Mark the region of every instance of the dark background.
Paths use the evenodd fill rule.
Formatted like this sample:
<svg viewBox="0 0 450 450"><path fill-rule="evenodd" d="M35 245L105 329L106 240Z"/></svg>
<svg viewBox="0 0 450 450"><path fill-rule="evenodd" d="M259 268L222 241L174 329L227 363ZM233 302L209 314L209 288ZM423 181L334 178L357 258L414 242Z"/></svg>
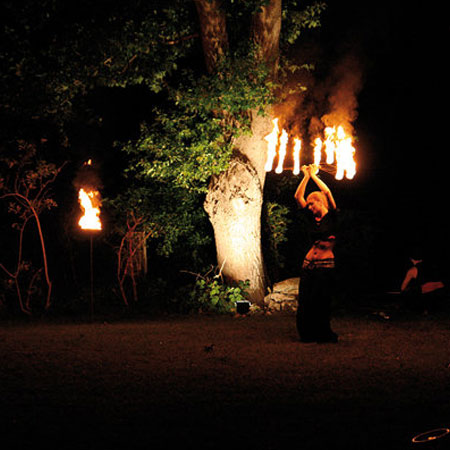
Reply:
<svg viewBox="0 0 450 450"><path fill-rule="evenodd" d="M413 247L420 246L427 257L435 259L442 265L446 265L446 257L449 247L447 232L449 220L446 210L448 191L445 181L448 176L447 152L445 138L445 111L448 98L443 63L448 43L448 24L444 24L442 6L436 3L410 2L348 2L331 2L323 26L325 44L331 55L341 45L358 47L363 51L365 66L362 89L358 96L358 117L355 123L359 166L358 175L348 190L343 187L344 201L352 202L362 208L369 208L377 214L383 225L383 234L378 246L382 254L379 263L393 269L407 257ZM340 188L336 186L338 198Z"/></svg>

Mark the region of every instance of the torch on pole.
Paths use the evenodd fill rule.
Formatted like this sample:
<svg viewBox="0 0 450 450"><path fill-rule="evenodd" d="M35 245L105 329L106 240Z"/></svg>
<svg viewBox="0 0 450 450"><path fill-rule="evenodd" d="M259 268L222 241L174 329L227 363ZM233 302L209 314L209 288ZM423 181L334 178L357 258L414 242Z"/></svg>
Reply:
<svg viewBox="0 0 450 450"><path fill-rule="evenodd" d="M89 233L90 247L90 291L89 314L90 319L92 322L94 315L94 280L93 255L94 235L102 229L102 224L100 220L100 207L99 192L95 190L87 191L80 189L79 194L79 198L80 204L84 212L83 216L79 219L79 224L81 228Z"/></svg>

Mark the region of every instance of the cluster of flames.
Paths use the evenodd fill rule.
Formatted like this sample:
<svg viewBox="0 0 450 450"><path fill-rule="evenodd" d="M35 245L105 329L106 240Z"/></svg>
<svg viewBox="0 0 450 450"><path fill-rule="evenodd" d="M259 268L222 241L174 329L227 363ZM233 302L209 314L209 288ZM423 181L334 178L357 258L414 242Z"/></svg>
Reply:
<svg viewBox="0 0 450 450"><path fill-rule="evenodd" d="M356 164L354 160L355 150L352 137L347 134L342 126L324 128L324 139L317 137L314 141L313 157L315 165L320 168L323 163L323 151L325 155L325 165L336 165L336 171L335 178L339 180L345 178L352 179L356 172ZM275 173L281 173L284 169L284 164L286 159L289 137L285 129L280 130L278 123L279 119L275 118L273 122L273 129L265 138L268 144L267 149L267 158L265 169L268 173L273 169L274 163L278 155ZM100 218L100 193L96 190L87 190L80 188L78 197L83 213L78 223L82 230L102 230L102 225ZM294 175L298 175L301 170L301 163L300 158L302 143L301 138L293 137L292 159L293 165L292 170ZM91 159L86 164L91 166Z"/></svg>
<svg viewBox="0 0 450 450"><path fill-rule="evenodd" d="M325 164L330 165L336 164L336 170L335 179L342 180L344 176L348 179L352 179L356 172L356 164L354 159L355 151L352 137L347 134L342 126L326 127L324 131L324 139L317 137L314 141L314 146L313 153L314 163L319 169L323 161L323 155L322 150L325 154ZM280 174L283 170L287 152L289 137L285 129L280 130L278 123L279 119L276 118L272 121L274 126L271 132L265 138L268 144L267 149L267 157L265 169L269 173L273 168L276 157L278 156L278 161L276 165L275 172ZM299 175L301 168L300 154L302 146L302 142L300 138L294 136L293 141L292 157L293 165L292 170L294 175Z"/></svg>
<svg viewBox="0 0 450 450"><path fill-rule="evenodd" d="M80 187L78 197L81 208L83 210L83 214L80 219L78 223L81 229L86 230L102 230L102 224L100 218L100 194L98 190L86 190ZM87 165L91 165L91 159L85 164Z"/></svg>

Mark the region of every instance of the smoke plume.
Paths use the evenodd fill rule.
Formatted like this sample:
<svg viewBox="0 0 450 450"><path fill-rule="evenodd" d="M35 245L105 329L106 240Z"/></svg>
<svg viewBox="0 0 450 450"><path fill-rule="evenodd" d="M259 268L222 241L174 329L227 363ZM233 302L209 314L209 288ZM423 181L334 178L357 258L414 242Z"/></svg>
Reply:
<svg viewBox="0 0 450 450"><path fill-rule="evenodd" d="M353 124L358 115L358 101L357 97L362 87L362 77L363 73L360 61L355 54L349 53L335 66L332 72L329 85L328 104L328 110L321 118L321 122L326 126L334 126L341 125L348 133L353 134Z"/></svg>
<svg viewBox="0 0 450 450"><path fill-rule="evenodd" d="M324 127L341 125L349 135L354 135L354 129L353 125L358 116L358 96L363 86L364 65L356 45L352 48L347 48L342 57L334 59L336 63L324 68L327 64L326 55L318 48L314 49L308 48L306 53L302 50L298 52L297 57L301 64L306 61L322 61L322 65L315 71L300 71L289 78L283 88L282 96L283 100L274 107L274 115L280 118L280 127L286 129L290 136L298 136L304 141L305 145L312 147L315 138L323 136ZM304 91L293 93L293 88L299 84L305 87Z"/></svg>
<svg viewBox="0 0 450 450"><path fill-rule="evenodd" d="M98 170L91 160L88 161L84 162L77 172L77 173L73 181L73 185L77 191L81 188L85 190L99 190L103 187L98 172Z"/></svg>

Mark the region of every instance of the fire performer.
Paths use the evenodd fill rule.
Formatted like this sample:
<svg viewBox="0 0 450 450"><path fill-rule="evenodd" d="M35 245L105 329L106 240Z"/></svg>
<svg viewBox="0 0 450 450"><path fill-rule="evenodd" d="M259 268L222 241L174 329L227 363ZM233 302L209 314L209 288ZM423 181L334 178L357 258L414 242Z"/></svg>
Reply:
<svg viewBox="0 0 450 450"><path fill-rule="evenodd" d="M333 332L330 326L330 316L331 300L335 290L335 263L334 248L337 229L337 209L335 201L329 188L317 175L318 169L316 165L302 166L303 177L295 193L295 197L300 207L306 209L308 213L308 233L311 245L303 261L300 277L299 298L296 320L297 329L302 342L338 342L338 335ZM310 180L314 181L320 190L311 192L305 200L305 189Z"/></svg>

